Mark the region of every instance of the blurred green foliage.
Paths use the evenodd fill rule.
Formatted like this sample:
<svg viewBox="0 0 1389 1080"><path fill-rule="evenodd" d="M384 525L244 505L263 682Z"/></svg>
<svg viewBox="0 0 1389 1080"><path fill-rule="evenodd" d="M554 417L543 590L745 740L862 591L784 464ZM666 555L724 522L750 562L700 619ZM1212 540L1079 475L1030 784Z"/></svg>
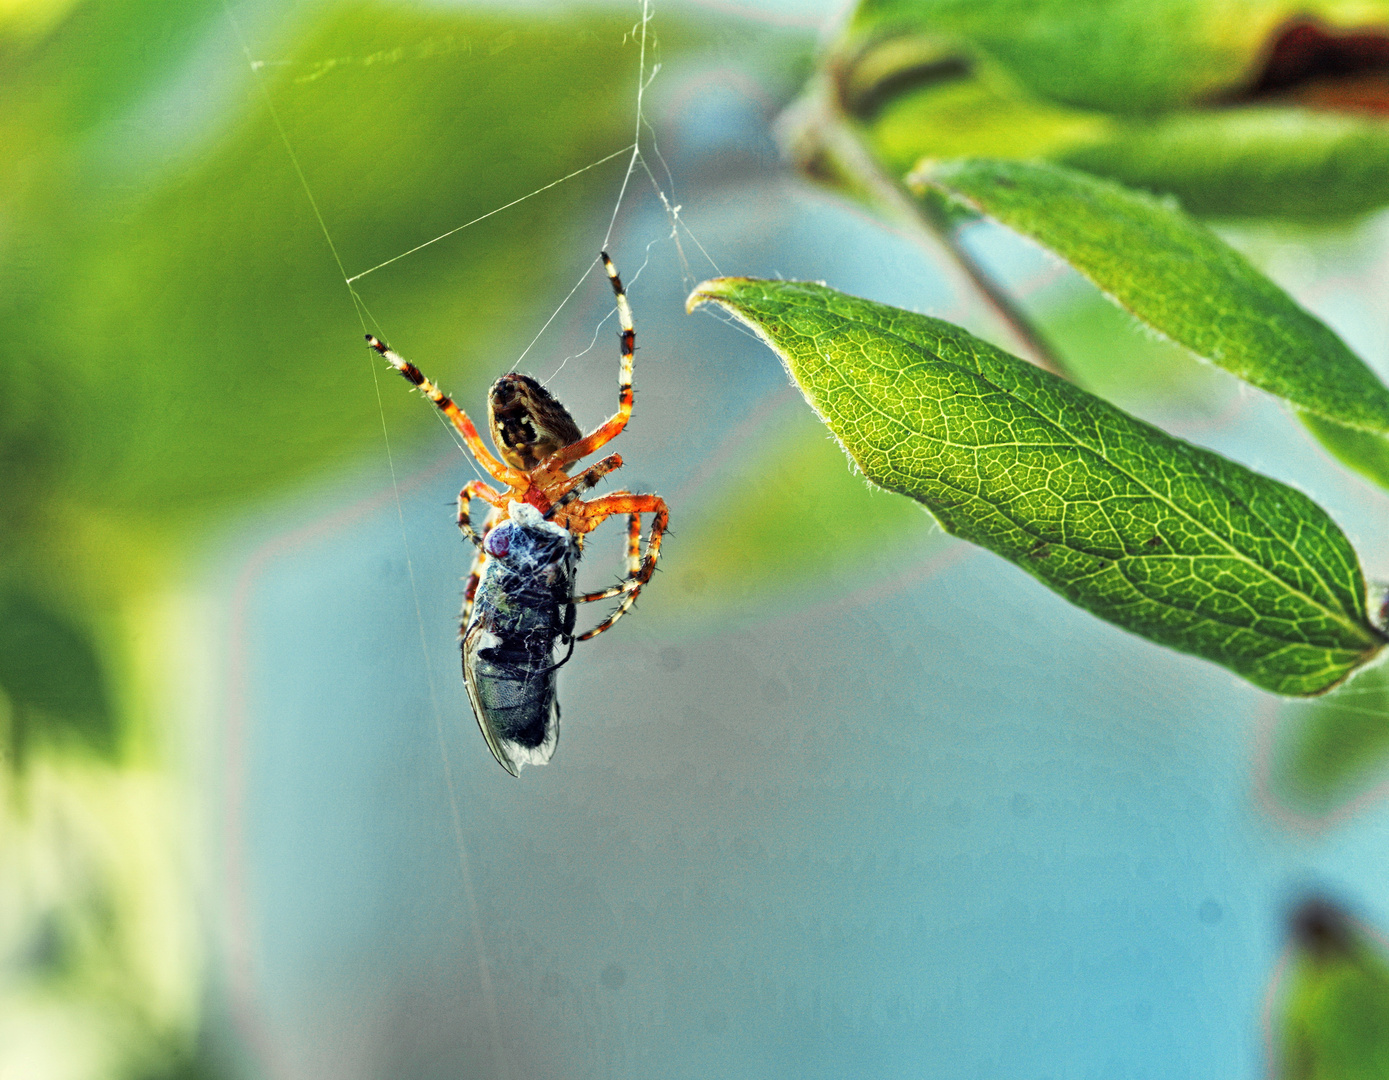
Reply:
<svg viewBox="0 0 1389 1080"><path fill-rule="evenodd" d="M1155 120L1117 125L1108 138L1059 149L1054 160L1139 188L1173 195L1193 214L1218 217L1276 217L1292 221L1334 224L1377 209L1389 199L1389 123L1373 115L1339 114L1325 108L1258 106L1185 112Z"/></svg>
<svg viewBox="0 0 1389 1080"><path fill-rule="evenodd" d="M92 752L108 758L118 749L113 708L93 643L85 634L26 592L14 591L0 596L0 703L0 722L6 723L0 761L8 761L20 771L35 740L57 745L56 750Z"/></svg>
<svg viewBox="0 0 1389 1080"><path fill-rule="evenodd" d="M854 44L919 35L968 42L1002 62L1026 90L1044 99L1116 113L1149 114L1199 102L1246 82L1274 31L1294 16L1335 20L1339 17L1354 19L1354 26L1389 17L1389 5L1326 0L1095 0L1082 4L1059 0L861 0L845 38Z"/></svg>
<svg viewBox="0 0 1389 1080"><path fill-rule="evenodd" d="M1378 664L1326 697L1310 703L1286 706L1282 712L1271 764L1273 789L1280 799L1299 811L1321 817L1377 783L1384 761L1389 755L1389 668Z"/></svg>
<svg viewBox="0 0 1389 1080"><path fill-rule="evenodd" d="M774 598L779 612L832 599L870 579L897 576L943 549L950 541L920 507L869 485L815 416L795 399L739 450L735 460L719 464L716 499L699 501L681 533L690 538L682 545L679 563L668 565L664 576L680 594L679 620L686 633L716 618L724 628L729 620L765 618L767 602Z"/></svg>
<svg viewBox="0 0 1389 1080"><path fill-rule="evenodd" d="M437 5L373 2L230 9L220 2L85 1L0 12L0 128L11 162L0 181L0 810L0 1075L102 1077L190 1074L203 1070L188 1046L201 996L199 937L187 865L189 809L174 764L170 679L196 651L167 602L202 538L233 513L381 448L383 420L399 440L440 436L428 412L361 342L363 329L379 332L465 400L476 399L572 283L572 252L597 248L622 157L356 283L371 318L360 323L344 280L628 145L639 54L628 13L483 15ZM694 37L665 23L667 55Z"/></svg>
<svg viewBox="0 0 1389 1080"><path fill-rule="evenodd" d="M1293 954L1275 1023L1279 1080L1380 1080L1389 1073L1389 967L1381 942L1373 941L1337 908L1322 900L1306 902L1292 919Z"/></svg>
<svg viewBox="0 0 1389 1080"><path fill-rule="evenodd" d="M1389 4L1260 0L1169 0L1165 3L1107 0L1084 4L1053 0L864 0L826 59L826 80L815 90L861 127L887 171L900 177L922 158L979 156L1046 159L1177 197L1193 212L1216 215L1276 215L1313 221L1341 218L1375 208L1389 197L1389 125L1382 118L1389 80L1357 44L1357 35L1389 35ZM803 158L816 159L814 131L799 136Z"/></svg>

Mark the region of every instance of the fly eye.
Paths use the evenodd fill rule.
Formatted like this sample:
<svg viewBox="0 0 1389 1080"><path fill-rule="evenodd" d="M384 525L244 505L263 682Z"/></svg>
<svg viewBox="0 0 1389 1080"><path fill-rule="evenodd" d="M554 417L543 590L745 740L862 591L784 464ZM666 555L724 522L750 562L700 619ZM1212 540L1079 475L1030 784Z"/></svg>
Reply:
<svg viewBox="0 0 1389 1080"><path fill-rule="evenodd" d="M512 528L509 523L497 527L487 534L483 542L484 549L489 556L500 559L504 558L509 550Z"/></svg>

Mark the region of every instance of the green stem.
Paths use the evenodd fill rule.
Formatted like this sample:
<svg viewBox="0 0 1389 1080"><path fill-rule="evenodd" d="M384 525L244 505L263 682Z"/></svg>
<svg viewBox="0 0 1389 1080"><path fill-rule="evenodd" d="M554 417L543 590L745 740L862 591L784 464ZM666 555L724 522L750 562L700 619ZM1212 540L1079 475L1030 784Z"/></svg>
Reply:
<svg viewBox="0 0 1389 1080"><path fill-rule="evenodd" d="M864 196L906 228L909 234L930 249L944 248L955 266L1008 331L1027 360L1069 381L1075 381L1063 358L1008 291L992 278L961 241L958 229L911 195L901 182L884 171L829 91L813 96L802 115L793 117L788 126L796 133L813 136L812 155L825 155L842 178L858 186Z"/></svg>

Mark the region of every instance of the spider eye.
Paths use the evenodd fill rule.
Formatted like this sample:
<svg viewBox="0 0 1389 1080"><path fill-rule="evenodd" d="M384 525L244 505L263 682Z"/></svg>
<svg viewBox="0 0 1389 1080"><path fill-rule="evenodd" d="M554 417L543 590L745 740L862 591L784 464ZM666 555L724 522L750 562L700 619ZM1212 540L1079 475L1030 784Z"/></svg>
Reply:
<svg viewBox="0 0 1389 1080"><path fill-rule="evenodd" d="M509 551L511 535L513 527L510 523L503 523L487 534L483 542L484 549L489 556L500 559L504 558Z"/></svg>

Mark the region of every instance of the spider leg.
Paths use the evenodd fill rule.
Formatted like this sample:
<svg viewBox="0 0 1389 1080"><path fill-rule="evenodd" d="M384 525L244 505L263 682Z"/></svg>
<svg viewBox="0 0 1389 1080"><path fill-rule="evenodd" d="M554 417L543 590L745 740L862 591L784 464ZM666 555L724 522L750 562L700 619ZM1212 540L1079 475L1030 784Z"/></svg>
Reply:
<svg viewBox="0 0 1389 1080"><path fill-rule="evenodd" d="M598 519L589 524L590 529L612 514L624 513L629 516L629 537L627 557L628 575L623 581L607 589L574 598L574 603L586 603L618 596L622 597L618 606L608 618L575 639L581 641L588 640L607 630L633 606L642 588L650 579L654 572L659 555L662 536L668 524L668 510L663 500L656 495L633 495L629 493L616 493L585 504L586 517ZM649 512L653 517L648 537L646 557L641 559L639 548L640 515Z"/></svg>
<svg viewBox="0 0 1389 1080"><path fill-rule="evenodd" d="M628 514L628 543L626 559L627 576L616 584L605 589L575 597L574 603L587 603L607 599L624 594L634 588L640 589L650 575L649 571L639 584L633 585L633 579L641 575L643 563L640 553L640 512L657 512L648 508L642 511L633 511ZM666 521L658 518L653 520L653 538L658 556L661 536L666 526ZM626 492L617 492L609 499L650 499L664 507L664 503L656 496L634 496ZM614 512L622 511L599 511L597 521L589 523L588 528L594 528ZM599 504L604 500L596 500L585 505L585 510ZM654 556L651 561L654 568Z"/></svg>
<svg viewBox="0 0 1389 1080"><path fill-rule="evenodd" d="M628 550L626 558L626 576L616 584L595 592L573 597L573 603L589 603L607 599L624 594L631 586L631 580L640 571L642 562L640 554L640 514L629 514L629 527Z"/></svg>
<svg viewBox="0 0 1389 1080"><path fill-rule="evenodd" d="M555 500L549 512L544 515L547 519L552 518L555 514L575 501L585 492L595 486L602 477L622 466L623 462L620 455L614 454L598 462L583 473L573 478L566 484L556 489L550 494L561 493L561 497Z"/></svg>
<svg viewBox="0 0 1389 1080"><path fill-rule="evenodd" d="M631 588L631 579L637 576L643 567L640 552L640 512L633 512L628 514L628 542L626 560L627 576L617 584L596 592L582 595L574 598L574 603L587 603L606 599L623 594ZM659 548L660 531L656 535L657 547ZM620 492L616 495L626 496L630 493ZM657 523L653 519L653 531Z"/></svg>
<svg viewBox="0 0 1389 1080"><path fill-rule="evenodd" d="M619 404L617 412L605 423L589 435L559 450L544 463L544 469L561 468L592 453L609 441L624 429L631 414L633 405L632 372L635 347L635 331L631 308L617 271L605 251L601 257L616 298L619 317L621 352L619 379Z"/></svg>
<svg viewBox="0 0 1389 1080"><path fill-rule="evenodd" d="M468 483L458 494L457 511L457 526L467 540L477 547L481 547L481 539L471 525L470 508L471 500L475 498L482 500L495 510L502 505L503 496L484 482L476 480ZM487 521L492 521L490 512Z"/></svg>
<svg viewBox="0 0 1389 1080"><path fill-rule="evenodd" d="M629 514L627 561L626 569L629 577L638 573L641 568L640 543L641 533L641 514L633 512Z"/></svg>
<svg viewBox="0 0 1389 1080"><path fill-rule="evenodd" d="M460 636L466 631L470 618L483 567L487 559L486 551L479 544L465 588L463 604L460 615ZM500 519L501 509L494 506L489 512L483 524L482 533L484 539Z"/></svg>
<svg viewBox="0 0 1389 1080"><path fill-rule="evenodd" d="M450 421L463 438L471 453L487 472L500 483L514 487L518 479L525 477L525 473L510 468L499 461L488 451L473 423L461 409L416 367L389 348L387 344L369 333L365 338L370 347L380 354L411 383L420 388Z"/></svg>

